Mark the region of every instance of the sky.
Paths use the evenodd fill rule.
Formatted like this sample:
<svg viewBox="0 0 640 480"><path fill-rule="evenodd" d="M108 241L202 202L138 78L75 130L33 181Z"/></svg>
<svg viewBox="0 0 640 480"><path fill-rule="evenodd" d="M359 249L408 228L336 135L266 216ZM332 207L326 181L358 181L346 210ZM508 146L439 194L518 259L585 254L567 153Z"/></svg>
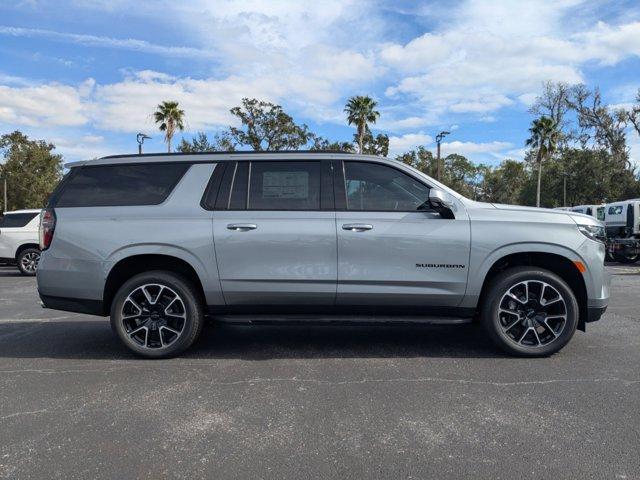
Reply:
<svg viewBox="0 0 640 480"><path fill-rule="evenodd" d="M640 1L586 0L520 0L404 1L350 0L296 1L151 0L0 0L0 134L18 129L33 137L53 142L66 162L137 151L136 133L143 132L153 137L145 143L145 152L166 151L151 114L162 100L178 100L186 115L186 129L175 138L191 138L198 130L212 134L236 122L228 110L247 96L278 103L300 123L306 123L312 131L333 140L351 140L354 130L346 122L343 110L347 97L367 94L377 100L380 118L372 131L390 135L390 156L422 145L434 150L434 136L443 129L451 132L442 145L443 153L460 153L474 161L494 165L506 158L522 159L531 119L529 108L546 80L600 86L605 101L618 106L632 103L640 85ZM633 160L640 165L640 139L630 130L628 136Z"/></svg>

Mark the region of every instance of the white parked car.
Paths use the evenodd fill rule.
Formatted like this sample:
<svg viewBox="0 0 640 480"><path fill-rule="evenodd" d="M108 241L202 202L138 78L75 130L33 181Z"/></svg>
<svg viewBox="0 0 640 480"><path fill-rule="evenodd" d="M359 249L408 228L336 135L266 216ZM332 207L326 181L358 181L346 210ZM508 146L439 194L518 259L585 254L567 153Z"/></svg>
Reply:
<svg viewBox="0 0 640 480"><path fill-rule="evenodd" d="M12 263L16 263L22 274L31 276L35 275L40 256L38 233L40 209L31 209L29 210L18 210L10 212L5 212L4 216L0 219L0 260Z"/></svg>

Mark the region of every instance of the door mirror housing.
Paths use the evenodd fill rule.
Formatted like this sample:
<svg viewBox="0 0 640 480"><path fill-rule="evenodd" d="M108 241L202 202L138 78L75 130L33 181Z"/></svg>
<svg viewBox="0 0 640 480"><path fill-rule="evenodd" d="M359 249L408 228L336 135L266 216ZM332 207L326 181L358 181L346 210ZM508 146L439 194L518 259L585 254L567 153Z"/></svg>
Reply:
<svg viewBox="0 0 640 480"><path fill-rule="evenodd" d="M454 203L450 195L446 192L440 189L436 188L431 188L429 191L429 203L434 210L439 213L443 218L447 218L451 219L455 218L453 213Z"/></svg>

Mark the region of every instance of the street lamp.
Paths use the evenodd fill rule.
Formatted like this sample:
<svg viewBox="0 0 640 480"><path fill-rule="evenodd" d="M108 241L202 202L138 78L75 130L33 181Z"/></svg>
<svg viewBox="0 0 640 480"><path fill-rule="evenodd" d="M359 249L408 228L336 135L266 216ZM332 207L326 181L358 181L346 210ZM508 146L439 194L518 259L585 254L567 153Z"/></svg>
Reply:
<svg viewBox="0 0 640 480"><path fill-rule="evenodd" d="M450 132L446 131L442 131L436 136L437 148L437 161L436 178L439 182L441 178L441 161L440 163L441 142L442 140L445 136L450 134Z"/></svg>
<svg viewBox="0 0 640 480"><path fill-rule="evenodd" d="M138 154L142 154L142 147L145 139L151 139L151 137L146 135L142 133L138 133L136 137L136 138L138 145Z"/></svg>

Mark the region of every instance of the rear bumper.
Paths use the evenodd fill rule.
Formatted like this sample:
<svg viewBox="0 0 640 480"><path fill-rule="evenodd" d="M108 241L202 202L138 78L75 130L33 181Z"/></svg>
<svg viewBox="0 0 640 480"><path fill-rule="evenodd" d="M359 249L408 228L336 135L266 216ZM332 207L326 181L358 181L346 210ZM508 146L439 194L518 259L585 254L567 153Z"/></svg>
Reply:
<svg viewBox="0 0 640 480"><path fill-rule="evenodd" d="M51 296L45 295L39 293L43 308L79 313L82 313L101 316L107 316L103 309L103 302L98 300L93 300Z"/></svg>

